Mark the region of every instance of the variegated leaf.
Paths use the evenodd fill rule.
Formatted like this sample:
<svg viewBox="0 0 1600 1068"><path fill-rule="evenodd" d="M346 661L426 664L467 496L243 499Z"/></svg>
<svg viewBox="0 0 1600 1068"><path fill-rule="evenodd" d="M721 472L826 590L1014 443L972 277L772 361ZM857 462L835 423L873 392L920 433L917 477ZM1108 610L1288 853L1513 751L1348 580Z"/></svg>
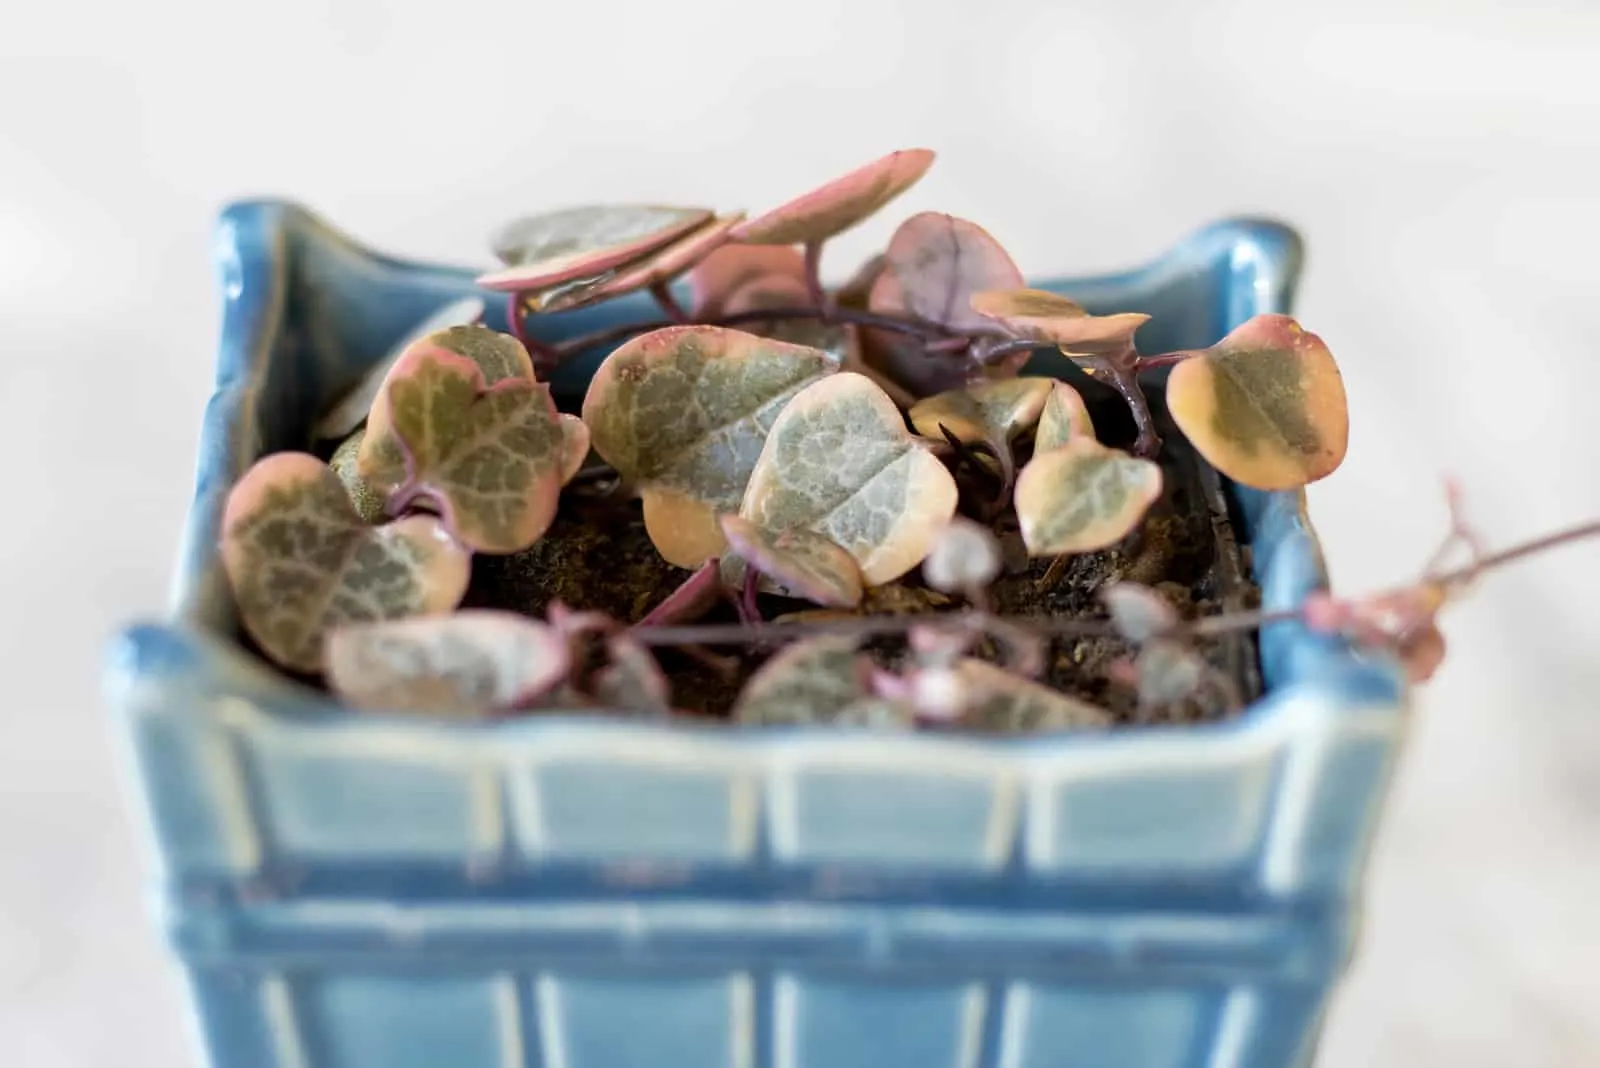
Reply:
<svg viewBox="0 0 1600 1068"><path fill-rule="evenodd" d="M955 510L958 495L953 476L919 439L907 431L900 411L882 390L861 374L841 373L815 382L796 395L774 423L750 479L739 515L768 530L809 529L827 537L855 557L867 586L891 582L920 563Z"/></svg>
<svg viewBox="0 0 1600 1068"><path fill-rule="evenodd" d="M781 592L826 607L850 608L860 604L864 592L860 569L851 555L824 535L800 528L776 532L765 530L737 515L729 514L721 517L721 527L731 549L761 574L773 580Z"/></svg>
<svg viewBox="0 0 1600 1068"><path fill-rule="evenodd" d="M1093 316L1073 301L1050 292L1036 289L997 289L974 293L970 299L971 309L981 316L999 323L1015 336L1055 344L1067 353L1096 354L1113 350L1132 349L1134 332L1151 317L1140 313L1121 313L1104 316Z"/></svg>
<svg viewBox="0 0 1600 1068"><path fill-rule="evenodd" d="M1106 447L1089 438L1077 438L1060 448L1035 455L1018 476L1014 499L1022 536L1032 556L1087 552L1111 546L1132 531L1162 491L1162 474L1159 465Z"/></svg>
<svg viewBox="0 0 1600 1068"><path fill-rule="evenodd" d="M315 673L323 667L325 634L347 623L443 613L455 606L466 591L471 555L451 538L437 517L416 515L380 526L369 526L355 513L344 485L329 467L307 453L285 452L267 456L253 465L230 491L222 519L221 555L243 626L271 659L292 670Z"/></svg>
<svg viewBox="0 0 1600 1068"><path fill-rule="evenodd" d="M922 399L909 410L909 418L919 434L934 440L943 439L942 429L964 443L986 443L999 459L1008 483L1013 462L1010 441L1036 423L1051 391L1053 379L1038 377L1029 377L987 381Z"/></svg>
<svg viewBox="0 0 1600 1068"><path fill-rule="evenodd" d="M1081 395L1071 386L1064 382L1054 381L1040 413L1034 440L1035 453L1046 452L1064 445L1076 437L1096 438L1096 434L1091 418Z"/></svg>
<svg viewBox="0 0 1600 1068"><path fill-rule="evenodd" d="M715 218L663 247L589 284L566 290L543 300L538 308L542 312L556 312L580 307L667 282L693 267L719 247L726 247L729 231L744 218L743 212Z"/></svg>
<svg viewBox="0 0 1600 1068"><path fill-rule="evenodd" d="M1250 319L1209 349L1196 352L1173 368L1167 386L1167 403L1174 422L1208 462L1233 480L1263 490L1293 490L1330 475L1343 462L1348 442L1348 411L1342 378L1334 358L1320 337L1303 329L1292 317L1265 313Z"/></svg>
<svg viewBox="0 0 1600 1068"><path fill-rule="evenodd" d="M435 344L424 343L407 354L393 369L370 419L358 462L361 477L390 493L390 510L413 499L426 499L440 512L459 541L476 551L503 554L521 551L540 539L553 520L572 445L545 385L517 375L488 384L481 363Z"/></svg>
<svg viewBox="0 0 1600 1068"><path fill-rule="evenodd" d="M341 398L321 419L313 432L320 441L346 437L367 419L390 369L409 348L420 340L455 327L462 327L479 322L485 310L484 300L477 297L468 297L448 304L432 313L390 349L384 358L373 365L355 387Z"/></svg>
<svg viewBox="0 0 1600 1068"><path fill-rule="evenodd" d="M965 687L967 710L963 722L978 729L999 733L1022 733L1108 728L1114 720L1108 711L979 659L969 658L958 664L957 672Z"/></svg>
<svg viewBox="0 0 1600 1068"><path fill-rule="evenodd" d="M733 240L751 245L789 245L821 242L853 227L875 213L918 181L932 164L936 154L927 149L909 149L894 152L740 225L732 234Z"/></svg>
<svg viewBox="0 0 1600 1068"><path fill-rule="evenodd" d="M504 227L493 239L494 251L508 269L481 276L477 284L497 291L522 292L543 289L566 281L599 275L633 261L661 247L713 218L709 209L658 205L588 205L558 210L520 219Z"/></svg>
<svg viewBox="0 0 1600 1068"><path fill-rule="evenodd" d="M510 612L476 609L443 616L341 626L330 633L326 645L327 677L333 691L351 706L373 710L463 716L485 715L527 706L562 681L571 666L567 639L552 627Z"/></svg>
<svg viewBox="0 0 1600 1068"><path fill-rule="evenodd" d="M838 370L838 359L824 352L717 326L668 327L633 339L612 352L592 378L582 409L596 451L640 490L647 531L664 559L676 566L694 569L726 546L716 516L738 510L749 478L777 415L803 387Z"/></svg>
<svg viewBox="0 0 1600 1068"><path fill-rule="evenodd" d="M750 725L790 725L823 724L905 729L912 725L908 710L874 697L866 686L867 666L854 641L840 637L824 637L798 641L769 658L746 683L732 712L735 722Z"/></svg>

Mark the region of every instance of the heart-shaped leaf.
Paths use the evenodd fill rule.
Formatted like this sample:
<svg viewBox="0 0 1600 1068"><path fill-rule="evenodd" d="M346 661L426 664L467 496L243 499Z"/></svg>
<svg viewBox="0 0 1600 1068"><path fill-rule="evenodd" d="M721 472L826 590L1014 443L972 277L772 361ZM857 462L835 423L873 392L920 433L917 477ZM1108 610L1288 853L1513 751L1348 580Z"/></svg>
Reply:
<svg viewBox="0 0 1600 1068"><path fill-rule="evenodd" d="M988 380L957 390L947 391L921 400L909 410L909 418L919 434L938 441L946 431L962 443L985 443L1000 461L1004 480L1009 486L1014 463L1010 443L1012 438L1037 423L1055 380L1040 377Z"/></svg>
<svg viewBox="0 0 1600 1068"><path fill-rule="evenodd" d="M1113 625L1124 638L1135 643L1143 643L1172 628L1180 621L1177 612L1167 600L1150 588L1134 582L1120 581L1106 588L1099 594L1110 613Z"/></svg>
<svg viewBox="0 0 1600 1068"><path fill-rule="evenodd" d="M556 312L580 307L667 282L689 269L719 247L726 245L729 231L744 218L743 212L715 218L664 247L626 265L590 284L564 290L543 300L538 308L542 312Z"/></svg>
<svg viewBox="0 0 1600 1068"><path fill-rule="evenodd" d="M860 604L864 593L860 569L851 555L824 535L800 528L776 532L767 531L736 514L721 516L721 526L731 550L772 580L787 594L827 607L849 608Z"/></svg>
<svg viewBox="0 0 1600 1068"><path fill-rule="evenodd" d="M731 714L737 723L752 725L788 725L821 724L905 728L911 726L911 716L907 710L873 696L866 684L871 663L858 652L854 640L840 637L823 637L798 641L774 655L747 681Z"/></svg>
<svg viewBox="0 0 1600 1068"><path fill-rule="evenodd" d="M330 458L329 467L339 478L345 487L354 510L363 521L372 524L382 523L389 518L387 510L388 494L375 487L360 475L358 468L359 451L365 436L365 428L356 431L343 441Z"/></svg>
<svg viewBox="0 0 1600 1068"><path fill-rule="evenodd" d="M870 310L884 314L905 314L964 333L1000 333L995 323L972 309L973 295L982 291L1011 289L1025 285L1023 275L998 241L978 224L942 213L925 211L906 220L895 232L886 251L887 268L874 284L869 301Z"/></svg>
<svg viewBox="0 0 1600 1068"><path fill-rule="evenodd" d="M612 352L594 374L582 408L595 450L641 491L646 529L663 558L677 567L695 568L726 547L716 516L738 510L751 472L778 414L804 386L837 370L839 360L822 351L763 338L745 332L710 326L669 327L634 338Z"/></svg>
<svg viewBox="0 0 1600 1068"><path fill-rule="evenodd" d="M1324 342L1286 315L1262 314L1247 321L1210 348L1196 352L1173 368L1167 385L1167 403L1174 422L1209 463L1233 480L1263 490L1293 490L1329 475L1344 461L1348 438L1346 395L1338 365Z"/></svg>
<svg viewBox="0 0 1600 1068"><path fill-rule="evenodd" d="M343 484L328 466L307 453L287 452L268 455L252 466L231 490L222 517L221 556L245 630L274 661L295 671L314 672L322 669L325 633L345 623L437 614L453 608L465 593L470 571L470 554L451 538L436 516L410 516L382 526L369 526L355 513Z"/></svg>
<svg viewBox="0 0 1600 1068"><path fill-rule="evenodd" d="M797 283L803 302L806 295L804 258L798 249L791 246L771 246L724 244L714 250L697 264L688 276L692 297L691 311L695 319L710 320L726 315L725 304L729 297L749 283L776 277L790 279Z"/></svg>
<svg viewBox="0 0 1600 1068"><path fill-rule="evenodd" d="M970 299L970 308L981 316L1001 324L1014 336L1051 343L1070 353L1093 354L1133 347L1133 333L1151 317L1140 313L1122 313L1095 317L1071 300L1047 291L1032 289L996 289L974 293Z"/></svg>
<svg viewBox="0 0 1600 1068"><path fill-rule="evenodd" d="M1065 382L1055 381L1040 413L1034 440L1035 453L1046 452L1060 447L1079 436L1094 438L1096 433L1090 415L1080 393Z"/></svg>
<svg viewBox="0 0 1600 1068"><path fill-rule="evenodd" d="M809 529L826 536L856 558L867 586L892 582L922 561L956 509L958 491L952 475L918 438L907 431L902 414L886 394L863 375L842 372L811 384L795 396L773 425L750 479L739 515L768 530Z"/></svg>
<svg viewBox="0 0 1600 1068"><path fill-rule="evenodd" d="M1114 720L1108 711L1013 673L986 661L970 658L959 663L957 671L966 691L967 709L964 722L981 730L1002 733L1018 733L1108 728Z"/></svg>
<svg viewBox="0 0 1600 1068"><path fill-rule="evenodd" d="M731 235L733 240L751 245L786 245L819 243L851 228L871 216L918 181L934 161L935 153L925 149L906 149L889 154L738 226Z"/></svg>
<svg viewBox="0 0 1600 1068"><path fill-rule="evenodd" d="M545 386L529 377L504 377L490 386L480 363L428 340L411 350L394 367L369 421L358 464L361 477L390 493L390 512L417 498L431 502L460 541L476 551L499 554L519 552L539 540L555 517L558 497L573 446Z"/></svg>
<svg viewBox="0 0 1600 1068"><path fill-rule="evenodd" d="M585 205L520 219L504 227L493 239L494 252L508 268L482 276L477 283L494 291L520 292L541 289L569 280L595 276L630 262L670 242L713 218L709 209L658 205Z"/></svg>
<svg viewBox="0 0 1600 1068"><path fill-rule="evenodd" d="M594 683L595 696L603 705L620 711L663 714L671 712L671 685L655 658L643 644L624 634L616 634L607 640L607 665L596 672Z"/></svg>
<svg viewBox="0 0 1600 1068"><path fill-rule="evenodd" d="M1086 552L1111 546L1129 533L1162 491L1162 469L1156 464L1104 446L1089 438L1075 438L1063 447L1035 455L1018 476L1014 499L1023 538L1032 556Z"/></svg>
<svg viewBox="0 0 1600 1068"><path fill-rule="evenodd" d="M360 382L340 399L322 418L314 429L315 437L320 440L330 440L347 436L365 421L379 394L383 383L390 369L411 346L423 339L455 327L466 326L479 322L485 310L484 300L477 297L468 297L448 304L432 313L390 349L386 356L371 367Z"/></svg>
<svg viewBox="0 0 1600 1068"><path fill-rule="evenodd" d="M923 577L932 588L951 593L961 593L970 597L986 588L999 575L1003 562L1000 544L990 529L963 517L956 515L939 535L922 566Z"/></svg>
<svg viewBox="0 0 1600 1068"><path fill-rule="evenodd" d="M567 640L554 628L513 613L482 609L460 611L447 616L345 625L331 631L325 644L329 686L349 705L375 710L473 716L526 707L564 679L571 665Z"/></svg>

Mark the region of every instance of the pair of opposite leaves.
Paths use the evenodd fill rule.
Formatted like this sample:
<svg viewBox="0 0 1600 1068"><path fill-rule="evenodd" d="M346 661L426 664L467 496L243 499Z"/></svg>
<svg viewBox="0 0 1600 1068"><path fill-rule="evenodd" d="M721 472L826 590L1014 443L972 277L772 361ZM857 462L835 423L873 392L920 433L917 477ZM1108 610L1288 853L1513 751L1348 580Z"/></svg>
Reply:
<svg viewBox="0 0 1600 1068"><path fill-rule="evenodd" d="M246 472L230 493L223 516L222 558L245 627L269 655L291 670L320 670L327 633L342 623L431 614L452 609L466 591L472 552L513 553L537 542L554 519L561 488L576 472L588 451L588 430L580 420L557 412L547 386L535 380L528 352L515 339L480 326L456 326L426 336L410 344L387 371L371 408L356 464L362 481L385 496L391 515L412 504L431 511L371 527L357 513L344 483L332 469L308 453L288 452L267 456Z"/></svg>

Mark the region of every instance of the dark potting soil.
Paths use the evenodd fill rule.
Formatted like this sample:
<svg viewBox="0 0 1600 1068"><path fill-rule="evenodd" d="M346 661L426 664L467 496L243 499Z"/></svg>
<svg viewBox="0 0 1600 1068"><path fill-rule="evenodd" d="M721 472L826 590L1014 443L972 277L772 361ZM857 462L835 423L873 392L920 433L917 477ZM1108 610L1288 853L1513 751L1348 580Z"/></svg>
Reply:
<svg viewBox="0 0 1600 1068"><path fill-rule="evenodd" d="M990 590L1000 614L1100 619L1106 615L1098 593L1111 583L1127 580L1155 587L1186 619L1256 606L1258 595L1232 533L1216 473L1200 461L1167 417L1159 389L1148 390L1163 442L1164 493L1135 533L1116 547L1074 557L1046 584L1051 560L1018 558ZM510 556L478 556L463 607L507 609L541 618L552 601L634 623L682 583L689 573L662 562L645 532L639 504L568 491L550 532L529 550ZM1119 723L1194 722L1225 718L1235 710L1215 696L1151 712L1140 710L1130 688L1112 681L1111 667L1134 651L1118 638L1060 638L1051 644L1045 681L1058 689L1112 710ZM698 659L672 649L656 649L662 666L673 681L673 705L698 716L725 717L760 657L721 646L713 652L733 660L737 671L722 675ZM1254 634L1241 633L1207 640L1197 647L1210 664L1230 677L1244 705L1260 694ZM962 603L922 587L918 571L898 582L872 592L863 612L959 612ZM1074 380L1089 405L1101 441L1124 446L1133 440L1133 423L1120 399L1098 383ZM765 619L814 610L809 605L773 597L760 599ZM864 647L889 666L903 657L902 639L877 639ZM733 609L720 606L702 622L734 621ZM995 529L1014 542L1015 520L1008 514ZM998 650L980 646L976 654L997 659ZM1018 454L1019 467L1027 455L1025 444Z"/></svg>

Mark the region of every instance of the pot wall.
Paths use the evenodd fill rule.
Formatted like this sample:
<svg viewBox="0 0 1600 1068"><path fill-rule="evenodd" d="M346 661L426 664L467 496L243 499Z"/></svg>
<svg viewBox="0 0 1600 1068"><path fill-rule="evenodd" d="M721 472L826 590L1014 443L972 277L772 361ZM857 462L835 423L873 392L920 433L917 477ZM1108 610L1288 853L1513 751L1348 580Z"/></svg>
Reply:
<svg viewBox="0 0 1600 1068"><path fill-rule="evenodd" d="M130 627L113 648L109 687L148 811L165 926L189 976L200 1030L213 1068L632 1068L871 1068L1093 1066L1286 1068L1309 1061L1323 1007L1353 942L1360 872L1402 725L1402 690L1392 664L1360 661L1341 643L1280 623L1260 639L1266 697L1230 724L1051 738L886 737L828 729L663 728L564 716L473 726L346 715L318 694L286 683L231 644L232 611L214 547L223 498L257 456L298 442L316 411L431 308L472 290L471 272L391 261L359 248L295 206L259 201L231 207L218 230L226 309L216 395L205 413L196 492L169 620ZM1295 235L1271 222L1239 220L1204 229L1148 268L1122 275L1045 284L1095 308L1152 312L1151 348L1203 347L1255 312L1288 310L1300 259ZM1326 579L1301 496L1229 489L1267 607L1291 607ZM628 299L549 322L552 341L622 319L654 319L648 300ZM556 387L579 390L594 357L565 370Z"/></svg>

